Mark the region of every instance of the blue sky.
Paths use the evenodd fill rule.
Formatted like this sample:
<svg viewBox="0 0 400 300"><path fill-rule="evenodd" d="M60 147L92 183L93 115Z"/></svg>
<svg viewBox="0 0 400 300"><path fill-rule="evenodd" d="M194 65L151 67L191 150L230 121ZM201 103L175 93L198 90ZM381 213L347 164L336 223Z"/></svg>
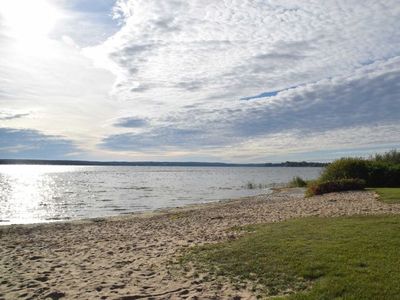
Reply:
<svg viewBox="0 0 400 300"><path fill-rule="evenodd" d="M367 1L349 0L306 1L294 0L193 1L169 0L5 0L0 2L0 158L45 158L64 159L196 161L257 162L295 160L312 160L327 161L341 156L358 155L367 156L372 153L400 147L400 16L400 6L397 0Z"/></svg>

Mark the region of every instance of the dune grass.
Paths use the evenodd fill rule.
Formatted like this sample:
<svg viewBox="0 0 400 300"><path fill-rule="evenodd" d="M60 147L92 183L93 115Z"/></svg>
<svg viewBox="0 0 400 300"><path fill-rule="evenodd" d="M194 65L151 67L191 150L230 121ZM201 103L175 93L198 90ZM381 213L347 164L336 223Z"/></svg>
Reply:
<svg viewBox="0 0 400 300"><path fill-rule="evenodd" d="M400 203L400 188L374 188L370 190L376 191L379 196L379 199L384 202L387 203L391 204Z"/></svg>
<svg viewBox="0 0 400 300"><path fill-rule="evenodd" d="M261 297L277 295L281 299L398 299L400 292L400 273L398 268L400 264L400 216L361 216L359 217L325 218L306 218L271 224L245 227L244 230L249 231L241 239L214 245L209 245L195 248L185 255L183 262L194 262L197 267L217 275L227 276L237 283L251 281L256 285Z"/></svg>
<svg viewBox="0 0 400 300"><path fill-rule="evenodd" d="M294 177L293 178L288 184L288 187L294 188L295 187L306 187L308 182L300 177L298 176Z"/></svg>

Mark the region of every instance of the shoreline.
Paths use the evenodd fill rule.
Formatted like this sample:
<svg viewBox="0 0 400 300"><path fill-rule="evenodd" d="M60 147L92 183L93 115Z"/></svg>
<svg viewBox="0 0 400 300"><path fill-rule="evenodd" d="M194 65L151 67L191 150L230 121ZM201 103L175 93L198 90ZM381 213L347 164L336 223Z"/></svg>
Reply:
<svg viewBox="0 0 400 300"><path fill-rule="evenodd" d="M334 193L304 199L303 189L282 189L269 194L175 208L160 211L103 218L60 222L0 226L0 274L4 275L0 285L0 299L64 299L195 299L256 299L256 295L251 291L251 287L246 285L238 287L227 281L209 281L206 274L199 273L194 269L178 269L173 262L177 262L181 253L193 246L224 241L237 238L242 233L230 230L234 227L260 223L269 223L310 216L331 217L353 215L400 214L400 205L394 204L389 205L376 200L375 193L368 191Z"/></svg>
<svg viewBox="0 0 400 300"><path fill-rule="evenodd" d="M25 223L3 224L2 225L0 221L0 229L8 227L15 227L19 226L26 227L31 227L44 226L54 224L83 224L101 221L101 222L108 221L123 221L123 220L137 217L138 218L148 217L176 212L181 211L201 209L205 209L210 208L216 205L249 199L256 197L271 195L277 192L282 189L287 189L284 187L270 187L272 188L263 189L264 192L254 195L235 198L230 198L217 200L208 202L192 203L174 207L169 207L159 208L151 210L137 211L128 212L117 215L93 217L78 219L72 219L50 220L43 221L32 223ZM268 190L268 193L264 193Z"/></svg>

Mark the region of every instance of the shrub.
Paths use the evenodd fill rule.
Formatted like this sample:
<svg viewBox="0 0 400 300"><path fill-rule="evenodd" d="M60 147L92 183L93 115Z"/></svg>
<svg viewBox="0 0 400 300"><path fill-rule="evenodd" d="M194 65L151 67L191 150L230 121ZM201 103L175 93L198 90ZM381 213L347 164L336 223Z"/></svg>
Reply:
<svg viewBox="0 0 400 300"><path fill-rule="evenodd" d="M395 164L391 163L387 160L383 159L375 160L377 159L367 160L360 158L343 158L335 161L326 167L318 181L324 182L341 179L349 179L356 178L365 180L367 187L400 187L400 164ZM396 157L393 153L392 155L388 155L388 157ZM384 153L381 157L386 157Z"/></svg>
<svg viewBox="0 0 400 300"><path fill-rule="evenodd" d="M381 161L370 161L368 165L368 172L367 185L370 187L400 187L400 164L391 164Z"/></svg>
<svg viewBox="0 0 400 300"><path fill-rule="evenodd" d="M390 173L389 168L391 167L387 164L382 162L374 161L370 161L368 165L368 172L366 180L367 180L367 185L371 187L379 187L386 186L387 184L388 178L390 181Z"/></svg>
<svg viewBox="0 0 400 300"><path fill-rule="evenodd" d="M370 158L370 160L378 162L381 162L391 164L400 164L400 151L398 151L395 149L393 150L392 150L382 154L376 154Z"/></svg>
<svg viewBox="0 0 400 300"><path fill-rule="evenodd" d="M327 193L344 191L353 190L361 190L365 188L366 184L365 180L356 178L352 178L350 179L342 179L326 181L321 182L317 181L309 184L307 191L307 196L319 195Z"/></svg>
<svg viewBox="0 0 400 300"><path fill-rule="evenodd" d="M298 176L294 177L289 183L288 186L291 187L305 187L307 186L307 182L300 177Z"/></svg>
<svg viewBox="0 0 400 300"><path fill-rule="evenodd" d="M368 174L368 161L361 158L342 158L333 162L327 166L321 175L320 181L330 181L340 179L345 179L358 178L362 179L367 180Z"/></svg>
<svg viewBox="0 0 400 300"><path fill-rule="evenodd" d="M386 174L386 180L384 184L380 186L391 187L400 187L400 164L397 164L395 165L388 166Z"/></svg>

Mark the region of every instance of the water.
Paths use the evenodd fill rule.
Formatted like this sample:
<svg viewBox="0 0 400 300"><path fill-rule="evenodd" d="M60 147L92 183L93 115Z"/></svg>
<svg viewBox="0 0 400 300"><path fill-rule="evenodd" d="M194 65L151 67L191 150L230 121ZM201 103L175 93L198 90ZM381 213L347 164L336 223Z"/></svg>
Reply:
<svg viewBox="0 0 400 300"><path fill-rule="evenodd" d="M182 206L189 204L203 203L270 192L268 188L264 189L251 189L245 188L248 182L265 185L288 182L295 176L310 179L316 178L320 172L321 168L278 168L234 167L119 167L83 166L4 165L0 167L0 224L13 224L47 222L61 220L78 219L109 216L141 211L147 211L162 208Z"/></svg>

